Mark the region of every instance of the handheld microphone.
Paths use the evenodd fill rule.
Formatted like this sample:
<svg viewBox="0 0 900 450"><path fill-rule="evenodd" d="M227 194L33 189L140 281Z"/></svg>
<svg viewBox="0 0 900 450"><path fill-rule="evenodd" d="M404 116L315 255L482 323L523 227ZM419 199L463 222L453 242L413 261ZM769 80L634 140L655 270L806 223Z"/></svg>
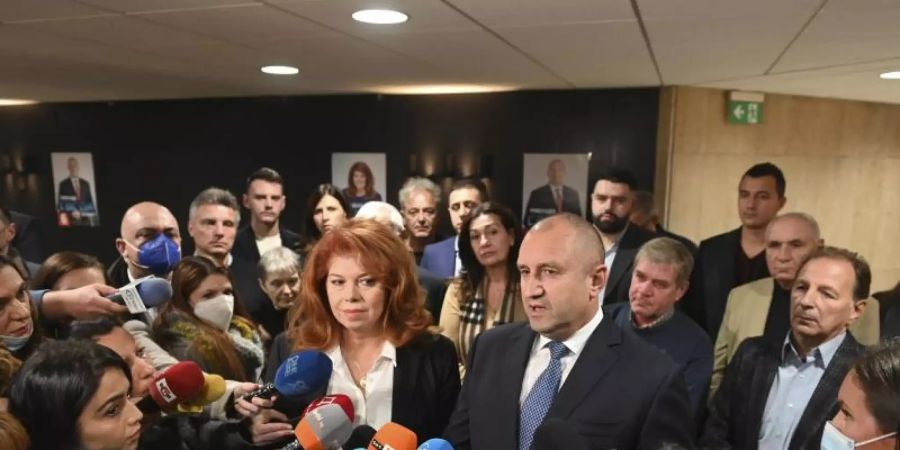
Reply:
<svg viewBox="0 0 900 450"><path fill-rule="evenodd" d="M553 450L563 448L569 450L588 450L588 447L574 425L560 418L547 418L535 431L533 438L532 447L533 450Z"/></svg>
<svg viewBox="0 0 900 450"><path fill-rule="evenodd" d="M172 295L172 290L171 283L165 279L152 276L141 278L118 289L117 293L106 297L117 304L126 306L131 314L136 314L146 312L148 308L159 306L170 299Z"/></svg>
<svg viewBox="0 0 900 450"><path fill-rule="evenodd" d="M276 393L289 397L301 396L319 390L327 384L331 376L333 368L331 359L323 353L315 350L305 350L293 354L286 359L278 369L273 383L269 383L254 391L243 396L244 400L251 401L253 397L269 398Z"/></svg>
<svg viewBox="0 0 900 450"><path fill-rule="evenodd" d="M418 447L418 450L454 450L453 446L447 441L443 439L437 438L432 438L427 441Z"/></svg>
<svg viewBox="0 0 900 450"><path fill-rule="evenodd" d="M341 448L351 435L353 431L352 424L341 407L336 404L328 404L314 409L299 422L295 429L296 440L285 446L280 450L318 450L337 449Z"/></svg>
<svg viewBox="0 0 900 450"><path fill-rule="evenodd" d="M360 425L353 430L347 441L343 444L342 448L347 449L356 449L361 448L365 450L368 446L376 434L376 430L372 427L368 425Z"/></svg>
<svg viewBox="0 0 900 450"><path fill-rule="evenodd" d="M202 412L204 406L214 402L224 395L227 387L224 379L221 375L204 373L204 385L196 397L185 402L179 403L176 408L178 413L198 414Z"/></svg>
<svg viewBox="0 0 900 450"><path fill-rule="evenodd" d="M414 432L403 426L393 422L389 422L380 428L373 438L368 447L368 450L384 450L388 449L397 450L417 450L417 437Z"/></svg>
<svg viewBox="0 0 900 450"><path fill-rule="evenodd" d="M315 409L324 405L333 404L338 404L347 415L348 419L352 422L354 419L355 410L351 399L347 395L341 394L334 394L322 397L312 402L304 409L303 414L304 415Z"/></svg>
<svg viewBox="0 0 900 450"><path fill-rule="evenodd" d="M195 397L204 389L204 378L203 373L198 365L192 361L183 361L169 367L163 372L156 375L149 389L149 395L140 400L136 406L145 414L158 412L162 410L173 409L177 404L190 400Z"/></svg>

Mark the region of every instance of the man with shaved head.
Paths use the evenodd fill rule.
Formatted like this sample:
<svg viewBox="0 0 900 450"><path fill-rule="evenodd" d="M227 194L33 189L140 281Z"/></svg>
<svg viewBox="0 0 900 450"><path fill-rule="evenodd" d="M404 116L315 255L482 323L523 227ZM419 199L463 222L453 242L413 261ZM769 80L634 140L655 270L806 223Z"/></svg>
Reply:
<svg viewBox="0 0 900 450"><path fill-rule="evenodd" d="M444 435L457 450L470 448L529 449L536 429L546 418L562 418L574 426L587 448L659 448L664 442L691 448L694 431L691 408L684 383L676 366L672 361L634 335L623 332L599 307L598 294L606 280L603 245L596 231L588 222L572 214L564 213L539 221L524 238L517 262L521 278L521 295L529 322L503 325L481 333L469 353L466 377L456 408Z"/></svg>
<svg viewBox="0 0 900 450"><path fill-rule="evenodd" d="M108 278L113 286L118 287L145 276L152 275L167 277L180 259L181 236L178 223L171 211L158 203L150 202L142 202L134 205L125 212L120 226L120 237L116 239L115 244L120 257L108 269Z"/></svg>

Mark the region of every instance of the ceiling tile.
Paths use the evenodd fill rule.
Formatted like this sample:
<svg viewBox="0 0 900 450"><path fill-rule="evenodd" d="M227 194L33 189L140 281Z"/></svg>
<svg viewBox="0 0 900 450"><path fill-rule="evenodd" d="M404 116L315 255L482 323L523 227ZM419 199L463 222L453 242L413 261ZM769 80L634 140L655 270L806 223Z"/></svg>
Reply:
<svg viewBox="0 0 900 450"><path fill-rule="evenodd" d="M499 0L492 1L475 0L448 0L453 4L483 24L489 27L508 26L533 26L606 21L634 20L635 16L628 0Z"/></svg>
<svg viewBox="0 0 900 450"><path fill-rule="evenodd" d="M814 13L821 3L821 0L755 0L751 1L739 0L637 0L642 16L645 20L652 19L676 19L734 17L744 18L757 17L773 17L798 14L804 15L807 19Z"/></svg>
<svg viewBox="0 0 900 450"><path fill-rule="evenodd" d="M346 33L361 36L376 34L410 33L426 31L432 32L436 31L453 30L478 29L478 26L439 0L338 0L318 1L296 0L267 0L268 4L305 17ZM352 19L351 15L358 10L370 8L388 8L398 10L409 16L409 21L402 24L385 26L360 23Z"/></svg>
<svg viewBox="0 0 900 450"><path fill-rule="evenodd" d="M65 18L82 17L98 15L103 15L105 11L75 2L71 0L1 0L0 5L0 22L5 22L33 20L56 20Z"/></svg>
<svg viewBox="0 0 900 450"><path fill-rule="evenodd" d="M163 11L188 10L206 8L226 7L236 5L260 3L258 1L250 0L78 0L81 2L114 11L130 13L138 13L152 11Z"/></svg>
<svg viewBox="0 0 900 450"><path fill-rule="evenodd" d="M145 48L157 46L169 46L181 44L193 44L214 42L212 39L154 24L142 19L123 16L93 18L78 20L31 23L22 26L63 36L104 43L120 47L131 48Z"/></svg>

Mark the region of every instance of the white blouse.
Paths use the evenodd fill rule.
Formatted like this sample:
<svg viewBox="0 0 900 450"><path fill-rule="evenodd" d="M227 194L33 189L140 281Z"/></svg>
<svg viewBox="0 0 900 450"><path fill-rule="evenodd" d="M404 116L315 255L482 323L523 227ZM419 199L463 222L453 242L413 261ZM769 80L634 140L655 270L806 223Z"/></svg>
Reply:
<svg viewBox="0 0 900 450"><path fill-rule="evenodd" d="M391 421L394 372L396 365L396 348L389 342L385 341L381 354L365 377L365 392L354 382L351 372L338 345L325 353L333 362L333 371L327 390L327 395L340 394L346 395L352 400L355 415L353 425L357 426L365 424L377 430L387 423Z"/></svg>

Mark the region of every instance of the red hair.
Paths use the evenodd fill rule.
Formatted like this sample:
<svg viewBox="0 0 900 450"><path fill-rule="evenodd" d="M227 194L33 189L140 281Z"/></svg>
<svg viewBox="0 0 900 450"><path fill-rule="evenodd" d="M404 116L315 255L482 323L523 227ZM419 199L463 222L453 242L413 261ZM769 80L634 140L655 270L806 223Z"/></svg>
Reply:
<svg viewBox="0 0 900 450"><path fill-rule="evenodd" d="M395 347L400 347L417 337L426 333L432 317L425 307L424 293L417 281L414 258L399 238L388 227L370 220L352 220L347 225L336 228L322 237L309 254L303 274L299 300L290 310L287 323L287 331L294 350L309 349L327 350L339 344L343 327L332 314L326 291L325 280L331 265L332 258L338 256L351 256L360 261L367 273L381 282L384 287L386 302L381 322L385 336Z"/></svg>

